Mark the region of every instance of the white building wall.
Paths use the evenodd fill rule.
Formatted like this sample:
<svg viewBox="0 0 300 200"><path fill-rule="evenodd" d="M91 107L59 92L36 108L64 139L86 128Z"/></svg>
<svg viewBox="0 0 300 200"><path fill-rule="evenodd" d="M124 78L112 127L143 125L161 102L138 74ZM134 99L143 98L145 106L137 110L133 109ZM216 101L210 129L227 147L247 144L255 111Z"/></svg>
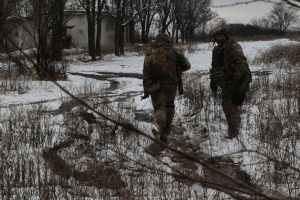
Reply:
<svg viewBox="0 0 300 200"><path fill-rule="evenodd" d="M73 28L67 29L67 33L72 36L72 47L88 48L88 38L87 19L85 13L78 13L70 18L70 19L67 23L68 27L74 26ZM33 32L33 27L30 26L30 21L24 20L21 25L15 26L11 32L11 36L14 42L22 49L26 49L35 47L32 36ZM104 48L114 49L114 19L110 17L107 17L102 20L101 29L102 27L101 36L101 47ZM25 26L27 30L23 30ZM28 30L31 32L29 34Z"/></svg>
<svg viewBox="0 0 300 200"><path fill-rule="evenodd" d="M23 50L35 47L35 45L34 40L32 36L34 33L34 31L28 20L24 20L14 25L10 33L10 36L13 41L16 44L14 45L10 45L12 49L16 49L15 46L16 45L19 47L17 48L23 49Z"/></svg>
<svg viewBox="0 0 300 200"><path fill-rule="evenodd" d="M85 14L81 14L73 17L68 21L67 26L74 26L73 28L68 30L68 35L69 33L72 37L72 41L74 46L76 47L80 47L87 48L88 46L88 35L87 18ZM114 21L111 17L107 17L102 20L101 29L102 27L101 36L101 47L103 48L107 48L114 47Z"/></svg>
<svg viewBox="0 0 300 200"><path fill-rule="evenodd" d="M72 37L72 42L75 47L79 47L86 48L88 47L88 43L87 24L87 20L86 15L82 14L80 15L76 15L69 20L67 24L67 26L74 26L74 28L68 30L68 35L69 33Z"/></svg>

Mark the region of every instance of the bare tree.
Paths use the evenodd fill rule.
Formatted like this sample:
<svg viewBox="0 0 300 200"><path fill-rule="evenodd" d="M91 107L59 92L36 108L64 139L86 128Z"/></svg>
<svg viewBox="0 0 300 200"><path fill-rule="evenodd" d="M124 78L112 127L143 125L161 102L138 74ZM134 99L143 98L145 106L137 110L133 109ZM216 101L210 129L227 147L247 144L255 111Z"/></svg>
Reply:
<svg viewBox="0 0 300 200"><path fill-rule="evenodd" d="M125 37L125 27L131 23L139 13L146 9L147 8L143 8L140 10L133 9L134 7L139 8L135 6L136 1L132 0L112 0L110 5L107 8L109 13L115 20L115 55L119 56L120 55L124 55Z"/></svg>
<svg viewBox="0 0 300 200"><path fill-rule="evenodd" d="M254 3L261 2L272 3L274 4L273 8L268 15L260 19L253 19L251 22L252 25L261 27L264 31L270 31L277 32L282 36L284 35L291 26L299 21L299 16L298 16L296 11L291 8L300 8L300 0L281 0L280 4L278 1L272 0L255 0L241 1L237 0L236 2L227 4L225 3L221 5L215 7L229 7L244 4Z"/></svg>
<svg viewBox="0 0 300 200"><path fill-rule="evenodd" d="M299 5L300 1L300 0L283 0L281 1L293 7L300 8L300 3Z"/></svg>
<svg viewBox="0 0 300 200"><path fill-rule="evenodd" d="M141 25L141 37L142 43L146 44L147 43L149 42L149 35L152 24L153 26L153 21L154 17L157 13L157 10L153 9L153 8L155 4L155 0L137 0L136 2L136 6L137 10L141 10L138 15L138 19L137 19Z"/></svg>
<svg viewBox="0 0 300 200"><path fill-rule="evenodd" d="M89 55L91 56L91 60L94 61L96 60L96 56L101 56L101 24L102 20L105 15L105 12L103 12L104 8L106 5L107 0L78 0L79 6L83 8L86 12L87 17L88 33L88 43Z"/></svg>
<svg viewBox="0 0 300 200"><path fill-rule="evenodd" d="M239 5L253 3L262 2L278 4L278 1L274 0L254 0L242 1L236 0L236 2L232 3L224 3L223 5L215 6L218 7L229 7ZM281 0L281 3L285 3L283 4L288 5L296 8L300 8L300 0Z"/></svg>
<svg viewBox="0 0 300 200"><path fill-rule="evenodd" d="M96 0L79 0L79 2L81 5L85 10L87 15L88 33L88 44L89 54L91 57L92 61L94 61L96 60L95 41L95 30L96 12Z"/></svg>
<svg viewBox="0 0 300 200"><path fill-rule="evenodd" d="M269 22L270 20L271 27L278 31L280 34L282 36L287 33L288 28L299 21L299 17L296 12L296 11L281 4L276 4L272 9L270 12L270 14L268 16Z"/></svg>
<svg viewBox="0 0 300 200"><path fill-rule="evenodd" d="M64 9L66 0L28 0L28 4L24 7L24 11L28 19L29 25L24 25L23 27L26 32L30 35L36 47L36 51L34 53L38 67L40 68L36 68L37 74L40 79L46 78L45 72L54 78L66 78L66 67L67 67L65 62L59 62L62 60L61 55L63 44L62 46L63 28L65 23L64 16Z"/></svg>
<svg viewBox="0 0 300 200"><path fill-rule="evenodd" d="M128 40L131 44L134 44L135 42L135 25L137 20L136 20L134 16L135 14L136 5L134 4L136 4L136 0L130 0L128 6L128 18L132 18L133 19L129 21L128 26L128 32L127 36Z"/></svg>
<svg viewBox="0 0 300 200"><path fill-rule="evenodd" d="M183 4L179 5L177 5L180 14L176 16L176 21L175 23L181 33L181 37L182 41L188 41L192 39L196 28L201 27L201 25L205 27L205 24L209 21L213 19L216 15L210 10L211 2L210 0L189 0Z"/></svg>
<svg viewBox="0 0 300 200"><path fill-rule="evenodd" d="M187 0L180 1L172 0L159 0L157 4L158 7L157 7L159 15L158 26L160 30L160 32L167 32L168 30L169 25L175 20L176 16L180 14L181 13L177 10L187 2ZM179 2L181 3L178 3Z"/></svg>
<svg viewBox="0 0 300 200"><path fill-rule="evenodd" d="M106 0L97 0L97 7L98 5L97 14L97 25L96 42L96 55L101 57L101 32L102 32L101 28L102 20L105 15L105 12L103 12L104 8L106 4Z"/></svg>
<svg viewBox="0 0 300 200"><path fill-rule="evenodd" d="M125 12L126 8L127 0L113 0L111 3L111 9L109 13L115 18L115 55L119 56L120 55L124 55L124 32Z"/></svg>
<svg viewBox="0 0 300 200"><path fill-rule="evenodd" d="M53 52L52 55L51 54L53 60L60 61L62 60L63 39L64 33L65 18L64 15L65 3L66 5L67 0L52 0L54 1L50 1L51 6L53 15L53 24L51 42L51 48Z"/></svg>
<svg viewBox="0 0 300 200"><path fill-rule="evenodd" d="M255 18L251 20L251 24L254 26L260 27L262 30L266 32L266 31L271 30L271 23L268 18L269 17L263 17L259 19L255 19Z"/></svg>

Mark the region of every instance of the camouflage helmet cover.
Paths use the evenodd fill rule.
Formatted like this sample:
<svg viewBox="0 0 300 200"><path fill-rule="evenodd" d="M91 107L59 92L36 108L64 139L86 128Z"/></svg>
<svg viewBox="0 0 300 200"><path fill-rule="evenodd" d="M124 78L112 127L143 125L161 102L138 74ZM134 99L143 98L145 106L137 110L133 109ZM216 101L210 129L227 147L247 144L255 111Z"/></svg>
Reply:
<svg viewBox="0 0 300 200"><path fill-rule="evenodd" d="M214 36L219 33L223 34L227 37L229 37L229 33L227 29L223 26L217 26L219 27L215 27L215 28L211 30L210 35L213 36Z"/></svg>
<svg viewBox="0 0 300 200"><path fill-rule="evenodd" d="M160 41L165 41L169 43L171 43L171 39L168 34L164 33L160 33L156 36L155 40L155 44L156 43Z"/></svg>

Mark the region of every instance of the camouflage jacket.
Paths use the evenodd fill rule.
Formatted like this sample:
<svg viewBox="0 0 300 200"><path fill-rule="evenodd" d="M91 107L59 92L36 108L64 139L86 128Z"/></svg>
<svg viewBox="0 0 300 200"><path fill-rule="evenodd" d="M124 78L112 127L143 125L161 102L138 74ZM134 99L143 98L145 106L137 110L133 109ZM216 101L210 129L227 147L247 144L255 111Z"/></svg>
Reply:
<svg viewBox="0 0 300 200"><path fill-rule="evenodd" d="M222 88L223 88L229 85L238 85L239 81L242 76L247 65L247 60L244 54L241 46L236 42L230 39L223 45L224 46L219 45L213 48L212 62L211 65L213 69L216 68L220 68L223 73L223 79L221 85L216 84ZM212 81L216 81L211 77Z"/></svg>
<svg viewBox="0 0 300 200"><path fill-rule="evenodd" d="M144 60L143 71L143 80L144 92L146 87L153 84L153 83L160 82L160 83L167 82L176 84L178 81L179 76L181 76L181 72L189 70L191 67L190 63L188 60L181 51L169 43L162 41L160 41L149 47L146 51L146 55ZM159 48L162 47L167 50L168 54L167 55L167 61L169 68L169 76L164 78L152 77L151 78L149 74L147 74L148 69L146 68L151 67L149 63L151 63L148 58L147 55L147 51L151 51L152 48Z"/></svg>

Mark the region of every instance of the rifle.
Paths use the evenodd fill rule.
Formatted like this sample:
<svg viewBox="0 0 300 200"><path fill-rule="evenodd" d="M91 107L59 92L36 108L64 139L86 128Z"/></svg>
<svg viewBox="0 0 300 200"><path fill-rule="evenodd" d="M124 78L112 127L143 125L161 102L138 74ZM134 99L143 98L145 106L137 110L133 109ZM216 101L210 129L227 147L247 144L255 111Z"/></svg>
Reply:
<svg viewBox="0 0 300 200"><path fill-rule="evenodd" d="M180 66L176 66L176 74L178 78L178 87L179 95L180 95L184 94L183 90L182 79L182 71Z"/></svg>

